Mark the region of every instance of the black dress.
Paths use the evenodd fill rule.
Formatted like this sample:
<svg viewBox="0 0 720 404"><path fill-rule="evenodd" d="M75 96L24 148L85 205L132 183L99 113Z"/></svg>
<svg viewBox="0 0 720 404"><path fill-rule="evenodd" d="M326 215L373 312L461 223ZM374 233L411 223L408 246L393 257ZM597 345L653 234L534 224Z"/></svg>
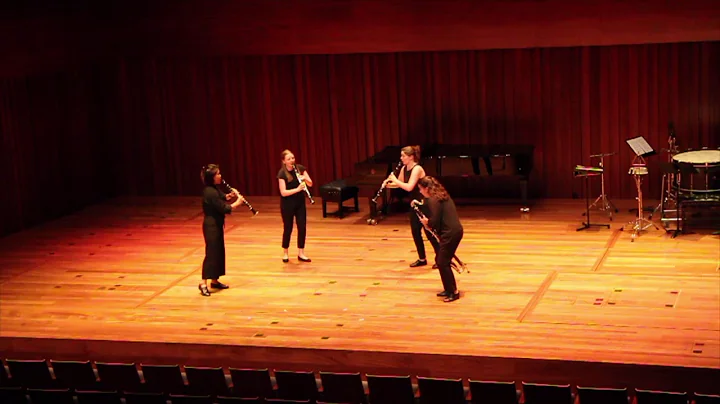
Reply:
<svg viewBox="0 0 720 404"><path fill-rule="evenodd" d="M225 215L231 213L232 209L230 205L226 202L226 194L222 192L215 187L209 186L205 186L203 193L203 200L202 204L204 216L202 228L205 242L205 256L202 269L202 279L217 279L221 276L225 275L225 258L224 229Z"/></svg>

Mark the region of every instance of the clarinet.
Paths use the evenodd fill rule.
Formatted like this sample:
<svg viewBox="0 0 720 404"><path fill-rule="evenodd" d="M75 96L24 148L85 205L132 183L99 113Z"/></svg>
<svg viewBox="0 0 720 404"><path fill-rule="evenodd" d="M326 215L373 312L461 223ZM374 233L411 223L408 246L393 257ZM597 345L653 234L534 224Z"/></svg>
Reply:
<svg viewBox="0 0 720 404"><path fill-rule="evenodd" d="M253 215L257 215L260 211L255 210L252 206L247 200L248 199L243 199L243 204L246 205L253 214ZM223 179L221 183L224 187L232 192L232 187Z"/></svg>
<svg viewBox="0 0 720 404"><path fill-rule="evenodd" d="M451 268L455 270L459 275L465 271L469 273L470 272L467 268L467 265L459 259L457 255L454 255L453 258L457 263L451 262ZM425 218L425 216L419 209L418 205L422 205L422 202L415 203L411 203L411 206L414 211L419 219ZM440 240L438 235L436 231L427 225L424 225L425 229L430 233L439 245Z"/></svg>
<svg viewBox="0 0 720 404"><path fill-rule="evenodd" d="M300 184L304 184L306 185L304 189L311 203L312 204L316 203L315 202L304 180L300 180L298 177ZM295 165L293 165L293 169L298 176L301 175L298 171Z"/></svg>
<svg viewBox="0 0 720 404"><path fill-rule="evenodd" d="M377 204L377 200L380 196L383 191L386 187L386 182L383 182L383 183L380 188L372 199L371 201L376 204ZM401 167L403 164L401 160L394 169L392 172L398 171Z"/></svg>

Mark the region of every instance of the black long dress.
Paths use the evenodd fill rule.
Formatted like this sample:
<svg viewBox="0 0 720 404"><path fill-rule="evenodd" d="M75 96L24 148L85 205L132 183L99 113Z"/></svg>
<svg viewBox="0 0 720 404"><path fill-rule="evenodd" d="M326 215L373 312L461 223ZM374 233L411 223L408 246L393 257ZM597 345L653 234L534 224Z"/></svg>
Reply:
<svg viewBox="0 0 720 404"><path fill-rule="evenodd" d="M225 258L224 229L225 215L231 213L232 209L230 205L226 202L226 194L212 186L206 186L203 191L203 200L202 204L204 215L203 225L202 226L205 243L205 256L202 269L202 279L217 279L221 276L225 275Z"/></svg>

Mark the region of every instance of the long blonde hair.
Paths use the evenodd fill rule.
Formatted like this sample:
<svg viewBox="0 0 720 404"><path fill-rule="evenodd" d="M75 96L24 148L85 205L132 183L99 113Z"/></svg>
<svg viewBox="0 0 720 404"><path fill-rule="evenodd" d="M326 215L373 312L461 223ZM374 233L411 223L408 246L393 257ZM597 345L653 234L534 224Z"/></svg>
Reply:
<svg viewBox="0 0 720 404"><path fill-rule="evenodd" d="M294 179L293 178L292 174L289 172L284 163L284 160L287 155L292 153L289 149L285 149L281 154L281 159L283 162L281 169L283 170L285 176L286 182L290 182Z"/></svg>

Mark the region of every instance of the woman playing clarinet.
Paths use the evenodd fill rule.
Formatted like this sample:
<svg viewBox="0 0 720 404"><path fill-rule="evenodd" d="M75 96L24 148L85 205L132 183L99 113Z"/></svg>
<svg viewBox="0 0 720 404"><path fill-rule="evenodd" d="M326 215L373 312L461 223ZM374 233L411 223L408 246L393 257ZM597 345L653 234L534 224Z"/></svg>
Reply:
<svg viewBox="0 0 720 404"><path fill-rule="evenodd" d="M217 289L225 289L229 287L219 281L219 277L225 275L225 255L224 230L225 216L242 204L244 200L243 196L239 194L234 188L230 194L226 194L217 187L222 181L219 165L210 164L202 168L201 175L204 185L202 205L204 216L202 228L205 242L205 256L202 268L202 281L198 287L202 296L210 296L207 279L211 279L210 288ZM237 200L232 203L227 203L233 196L237 196Z"/></svg>
<svg viewBox="0 0 720 404"><path fill-rule="evenodd" d="M419 219L423 226L434 230L438 236L440 242L432 245L436 250L436 262L441 278L444 290L436 295L444 298L443 302L452 302L460 298L451 266L452 259L463 237L463 231L454 202L445 189L434 177L426 176L418 181L419 191L425 199L424 204L428 212L426 217Z"/></svg>
<svg viewBox="0 0 720 404"><path fill-rule="evenodd" d="M422 166L418 164L421 152L419 145L402 147L400 157L403 167L400 171L397 177L392 172L384 183L390 183L409 193L410 199L420 199L420 194L417 188L418 181L425 176L425 172ZM410 223L411 231L418 255L418 259L410 264L410 267L415 267L427 265L427 262L424 243L422 235L422 225L414 212L410 210Z"/></svg>
<svg viewBox="0 0 720 404"><path fill-rule="evenodd" d="M284 150L281 154L282 166L277 175L279 191L281 196L281 214L283 222L283 235L282 240L283 256L282 260L286 263L290 260L288 251L293 227L293 219L297 223L298 233L297 240L298 256L298 260L304 262L311 262L311 259L306 256L304 251L306 235L306 204L305 199L308 194L307 188L313 185L312 179L304 166L295 164L295 157L292 152L288 150Z"/></svg>

